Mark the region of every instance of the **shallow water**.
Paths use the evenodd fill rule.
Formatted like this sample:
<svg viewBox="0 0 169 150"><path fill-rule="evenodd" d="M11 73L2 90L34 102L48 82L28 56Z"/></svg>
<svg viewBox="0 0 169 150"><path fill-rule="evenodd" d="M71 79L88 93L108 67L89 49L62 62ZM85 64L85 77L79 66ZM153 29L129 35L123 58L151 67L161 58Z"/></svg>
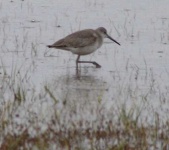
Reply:
<svg viewBox="0 0 169 150"><path fill-rule="evenodd" d="M139 1L129 0L113 1L109 0L103 1L87 0L83 1L73 0L68 1L60 0L46 0L10 1L2 0L0 3L0 43L1 51L0 56L1 60L0 75L3 82L4 76L11 81L22 81L23 86L27 94L27 98L22 107L14 113L21 114L16 119L17 122L22 123L27 122L29 117L32 117L30 112L36 113L40 120L44 119L48 122L54 111L53 102L49 96L43 95L45 85L47 85L57 99L58 104L56 108L61 110L65 108L64 103L68 105L65 113L62 112L64 120L68 119L77 120L80 118L92 120L97 117L98 112L103 113L108 119L111 118L112 110L118 111L118 108L124 103L130 111L131 108L140 108L144 110L142 114L143 118L148 116L150 121L153 120L153 112L158 112L161 118L168 119L169 94L169 53L168 49L169 39L169 17L168 4L167 0L159 1L153 0L145 1L147 0ZM104 44L99 50L92 54L81 58L83 60L94 60L100 64L102 68L98 69L89 64L81 64L81 79L75 79L75 64L76 56L68 52L54 49L48 49L46 45L51 44L57 40L77 30L89 28L95 28L104 26L112 37L122 44L119 46L106 39ZM14 96L7 90L3 90L1 97L9 99ZM75 110L78 114L74 115Z"/></svg>

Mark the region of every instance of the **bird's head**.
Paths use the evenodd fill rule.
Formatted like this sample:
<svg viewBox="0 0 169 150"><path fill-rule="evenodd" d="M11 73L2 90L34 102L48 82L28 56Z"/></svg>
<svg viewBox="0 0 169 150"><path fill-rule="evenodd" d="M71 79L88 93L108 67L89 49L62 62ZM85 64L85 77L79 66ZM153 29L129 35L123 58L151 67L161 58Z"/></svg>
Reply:
<svg viewBox="0 0 169 150"><path fill-rule="evenodd" d="M100 27L96 29L100 35L104 38L108 38L117 44L120 45L120 43L119 43L110 36L107 34L107 30L103 27Z"/></svg>

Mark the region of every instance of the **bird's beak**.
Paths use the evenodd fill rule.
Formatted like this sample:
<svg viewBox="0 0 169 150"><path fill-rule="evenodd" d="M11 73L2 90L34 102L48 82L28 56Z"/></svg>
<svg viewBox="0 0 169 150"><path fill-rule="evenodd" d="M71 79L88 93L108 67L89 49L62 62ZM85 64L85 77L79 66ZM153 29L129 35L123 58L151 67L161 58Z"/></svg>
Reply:
<svg viewBox="0 0 169 150"><path fill-rule="evenodd" d="M108 38L117 44L120 45L120 43L119 43L107 34L107 38Z"/></svg>

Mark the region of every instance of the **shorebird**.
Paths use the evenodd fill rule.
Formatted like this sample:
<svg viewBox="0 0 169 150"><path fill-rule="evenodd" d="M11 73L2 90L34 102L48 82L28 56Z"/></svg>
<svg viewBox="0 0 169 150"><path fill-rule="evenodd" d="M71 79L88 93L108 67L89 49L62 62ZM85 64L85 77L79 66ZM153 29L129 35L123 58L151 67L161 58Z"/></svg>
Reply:
<svg viewBox="0 0 169 150"><path fill-rule="evenodd" d="M97 62L93 61L80 61L80 56L83 55L87 55L92 53L102 46L104 37L105 38L108 38L117 44L120 45L120 43L119 43L110 36L107 34L107 30L103 27L100 27L94 30L92 29L87 29L75 32L57 41L53 44L52 45L48 45L48 48L53 48L60 49L72 52L73 54L77 54L78 55L76 61L76 70L78 70L78 63L91 63L97 67L95 68L101 68L101 67Z"/></svg>

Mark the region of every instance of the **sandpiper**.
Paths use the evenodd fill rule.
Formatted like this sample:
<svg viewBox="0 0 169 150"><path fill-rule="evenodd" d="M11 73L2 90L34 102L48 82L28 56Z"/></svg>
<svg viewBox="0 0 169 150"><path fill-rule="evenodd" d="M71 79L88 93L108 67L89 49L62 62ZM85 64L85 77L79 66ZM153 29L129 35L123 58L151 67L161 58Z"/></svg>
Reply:
<svg viewBox="0 0 169 150"><path fill-rule="evenodd" d="M94 61L80 61L80 56L83 55L87 55L94 52L95 51L102 46L104 37L105 38L108 38L119 45L121 44L119 43L110 36L107 34L107 30L103 27L100 27L95 30L91 29L87 29L75 32L57 41L53 44L52 45L48 45L49 48L53 48L60 49L72 52L73 54L77 54L78 55L76 61L76 70L78 70L78 63L91 63L95 65L97 67L95 68L100 68L101 66L97 63Z"/></svg>

